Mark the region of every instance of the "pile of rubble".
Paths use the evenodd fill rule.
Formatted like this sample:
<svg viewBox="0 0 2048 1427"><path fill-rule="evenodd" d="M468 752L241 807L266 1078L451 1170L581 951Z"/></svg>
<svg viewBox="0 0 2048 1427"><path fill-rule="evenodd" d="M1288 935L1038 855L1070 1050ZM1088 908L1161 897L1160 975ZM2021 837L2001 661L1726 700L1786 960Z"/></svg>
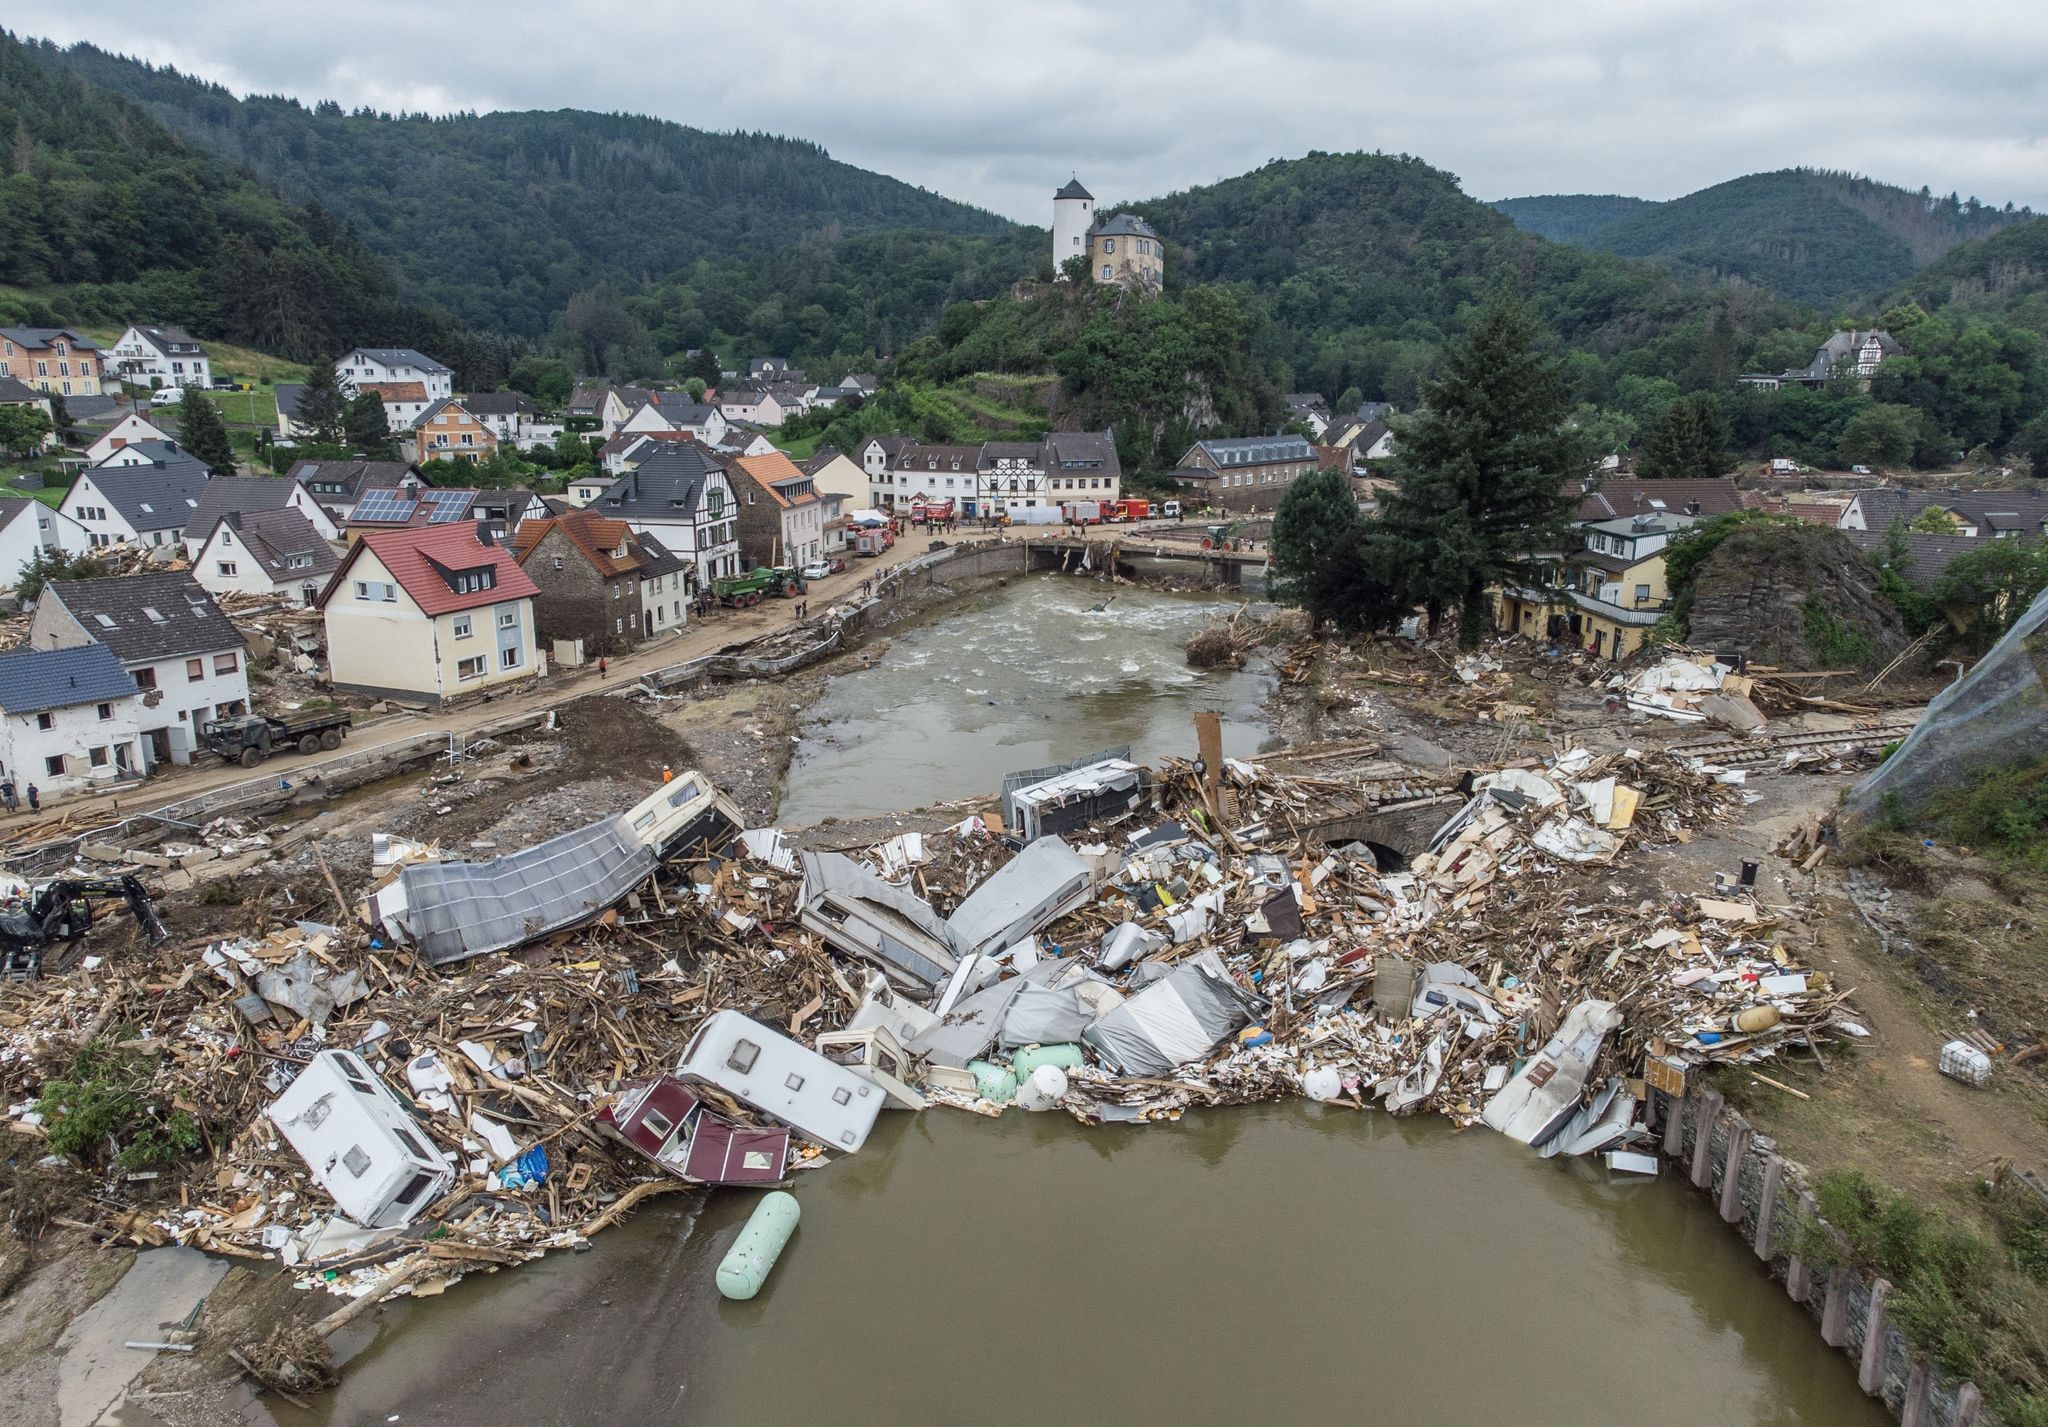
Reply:
<svg viewBox="0 0 2048 1427"><path fill-rule="evenodd" d="M449 861L428 845L385 846L353 927L303 921L209 943L103 950L64 975L0 989L0 1078L10 1129L34 1138L48 1132L38 1093L82 1044L111 1034L156 1063L155 1089L205 1127L206 1159L142 1176L112 1168L99 1183L96 1227L133 1239L281 1260L305 1285L359 1298L435 1292L457 1277L578 1245L653 1193L700 1184L772 1184L859 1148L882 1108L1061 1109L1087 1123L1170 1120L1189 1107L1297 1097L1488 1124L1547 1153L1617 1151L1641 1134L1645 1087L1680 1088L1689 1069L1860 1034L1825 973L1799 963L1771 910L1744 893L1643 900L1614 879L1636 844L1684 841L1741 795L1670 755L1572 751L1471 776L1426 849L1402 865L1367 842L1326 843L1315 831L1334 774L1298 779L1240 760L1149 770L1113 756L1010 780L999 807L935 834L906 833L857 852L798 852L778 829L740 831L735 810L696 774L683 774L632 809L490 862Z"/></svg>

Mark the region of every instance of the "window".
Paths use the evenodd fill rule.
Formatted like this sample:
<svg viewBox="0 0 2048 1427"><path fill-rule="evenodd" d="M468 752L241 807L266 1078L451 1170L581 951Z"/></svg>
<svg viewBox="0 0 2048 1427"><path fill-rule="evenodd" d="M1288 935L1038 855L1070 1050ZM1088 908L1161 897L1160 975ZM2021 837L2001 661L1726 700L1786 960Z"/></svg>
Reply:
<svg viewBox="0 0 2048 1427"><path fill-rule="evenodd" d="M453 622L453 637L457 639L466 639L473 636L473 623L472 616L468 614L462 614L454 617Z"/></svg>
<svg viewBox="0 0 2048 1427"><path fill-rule="evenodd" d="M1638 603L1646 601L1650 598L1650 586L1646 584L1637 584L1635 588L1635 598Z"/></svg>
<svg viewBox="0 0 2048 1427"><path fill-rule="evenodd" d="M659 1138L666 1140L673 1131L674 1125L669 1119L658 1111L650 1107L641 1116L641 1124Z"/></svg>
<svg viewBox="0 0 2048 1427"><path fill-rule="evenodd" d="M760 1047L755 1043L745 1039L739 1039L735 1043L725 1062L725 1067L743 1074L751 1071L759 1055Z"/></svg>
<svg viewBox="0 0 2048 1427"><path fill-rule="evenodd" d="M1111 279L1113 275L1112 266L1106 263L1102 265L1100 276L1102 280L1107 281Z"/></svg>
<svg viewBox="0 0 2048 1427"><path fill-rule="evenodd" d="M431 1182L432 1176L426 1173L415 1173L404 1189L394 1198L394 1203L401 1206L409 1204L418 1197Z"/></svg>
<svg viewBox="0 0 2048 1427"><path fill-rule="evenodd" d="M89 761L92 767L105 767L109 760L109 751L106 746L92 747L88 753Z"/></svg>
<svg viewBox="0 0 2048 1427"><path fill-rule="evenodd" d="M562 556L553 557L552 564L552 568L556 570L562 570L564 567L564 560Z"/></svg>
<svg viewBox="0 0 2048 1427"><path fill-rule="evenodd" d="M506 670L519 668L523 660L522 651L516 646L504 648L500 652L501 669Z"/></svg>
<svg viewBox="0 0 2048 1427"><path fill-rule="evenodd" d="M480 655L462 659L458 664L458 679L468 680L482 677L486 671L486 661L484 656Z"/></svg>
<svg viewBox="0 0 2048 1427"><path fill-rule="evenodd" d="M146 690L155 689L157 685L156 675L153 667L146 667L133 671L133 677L140 688Z"/></svg>
<svg viewBox="0 0 2048 1427"><path fill-rule="evenodd" d="M186 660L186 672L188 681L193 682L201 681L205 677L203 660L196 658Z"/></svg>
<svg viewBox="0 0 2048 1427"><path fill-rule="evenodd" d="M1115 249L1115 240L1112 238L1105 238L1102 251L1106 254L1114 253Z"/></svg>
<svg viewBox="0 0 2048 1427"><path fill-rule="evenodd" d="M97 717L102 721L107 721L112 719L114 715L113 705L109 702L103 702L96 705Z"/></svg>
<svg viewBox="0 0 2048 1427"><path fill-rule="evenodd" d="M239 667L237 654L230 652L215 655L213 665L213 673L221 675L236 673Z"/></svg>
<svg viewBox="0 0 2048 1427"><path fill-rule="evenodd" d="M220 576L227 577L234 577L237 572L237 566L234 561L217 561L217 569Z"/></svg>
<svg viewBox="0 0 2048 1427"><path fill-rule="evenodd" d="M785 1080L786 1088L793 1092L800 1092L805 1082L802 1075L792 1072Z"/></svg>
<svg viewBox="0 0 2048 1427"><path fill-rule="evenodd" d="M354 1177L360 1178L366 1173L371 1164L370 1158L360 1146L353 1146L342 1156L341 1163Z"/></svg>
<svg viewBox="0 0 2048 1427"><path fill-rule="evenodd" d="M50 712L42 712L37 715L37 725L40 730L47 731L54 729L55 719L54 714Z"/></svg>
<svg viewBox="0 0 2048 1427"><path fill-rule="evenodd" d="M501 629L512 629L517 627L519 623L519 612L516 605L499 608L497 619L497 627Z"/></svg>
<svg viewBox="0 0 2048 1427"><path fill-rule="evenodd" d="M67 771L64 758L60 755L45 758L46 776L61 777L65 775Z"/></svg>

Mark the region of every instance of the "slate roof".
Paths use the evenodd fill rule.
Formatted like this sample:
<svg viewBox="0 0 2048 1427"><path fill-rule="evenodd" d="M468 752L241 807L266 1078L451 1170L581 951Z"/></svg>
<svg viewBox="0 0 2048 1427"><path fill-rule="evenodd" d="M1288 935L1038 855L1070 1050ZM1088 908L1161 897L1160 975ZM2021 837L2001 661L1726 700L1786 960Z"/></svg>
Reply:
<svg viewBox="0 0 2048 1427"><path fill-rule="evenodd" d="M18 327L0 327L0 336L10 340L25 348L40 349L49 347L54 340L61 337L67 339L73 347L88 351L99 351L97 344L74 329L64 328Z"/></svg>
<svg viewBox="0 0 2048 1427"><path fill-rule="evenodd" d="M386 367L400 367L409 366L432 374L452 374L452 369L413 349L360 347L350 350L362 355L370 361Z"/></svg>
<svg viewBox="0 0 2048 1427"><path fill-rule="evenodd" d="M8 496L0 498L0 531L8 526L28 507L39 503L27 497Z"/></svg>
<svg viewBox="0 0 2048 1427"><path fill-rule="evenodd" d="M315 580L324 581L339 565L338 555L301 511L290 508L223 513L206 532L209 540L223 521L229 525L248 554L259 561L272 582ZM311 556L309 565L291 566L287 556Z"/></svg>
<svg viewBox="0 0 2048 1427"><path fill-rule="evenodd" d="M440 413L452 410L459 411L475 419L475 413L469 408L466 398L442 398L436 400L421 411L408 425L408 429L416 431L425 430Z"/></svg>
<svg viewBox="0 0 2048 1427"><path fill-rule="evenodd" d="M1574 519L1580 522L1607 520L1654 512L1658 507L1652 503L1662 501L1664 510L1674 513L1694 513L1706 519L1745 508L1747 503L1731 478L1689 480L1616 478L1598 482L1572 483L1580 498ZM1699 503L1697 512L1687 512L1693 502Z"/></svg>
<svg viewBox="0 0 2048 1427"><path fill-rule="evenodd" d="M200 343L186 331L180 327L140 324L134 324L135 330L146 338L160 351L166 354L182 354L196 353L202 350Z"/></svg>
<svg viewBox="0 0 2048 1427"><path fill-rule="evenodd" d="M317 602L322 608L347 581L349 571L365 550L371 551L427 615L435 616L538 595L540 590L503 545L484 542L473 520L441 525L366 533L347 553ZM453 586L457 574L487 568L495 572L493 585L460 593Z"/></svg>
<svg viewBox="0 0 2048 1427"><path fill-rule="evenodd" d="M693 561L684 556L671 551L651 533L642 532L636 536L640 565L640 573L643 580L655 580L672 573L694 569Z"/></svg>
<svg viewBox="0 0 2048 1427"><path fill-rule="evenodd" d="M472 415L508 417L524 413L532 414L537 408L524 394L515 391L469 394L462 399L462 403Z"/></svg>
<svg viewBox="0 0 2048 1427"><path fill-rule="evenodd" d="M64 397L65 409L74 425L89 424L110 424L133 409L109 395Z"/></svg>
<svg viewBox="0 0 2048 1427"><path fill-rule="evenodd" d="M299 460L290 467L285 478L303 481L313 495L324 504L334 500L355 500L366 490L395 488L412 469L408 463L400 461L332 460ZM323 492L319 487L338 484L344 489L339 492Z"/></svg>
<svg viewBox="0 0 2048 1427"><path fill-rule="evenodd" d="M872 392L877 388L878 382L876 374L869 372L846 373L840 384L842 391L857 388L865 392Z"/></svg>
<svg viewBox="0 0 2048 1427"><path fill-rule="evenodd" d="M1077 176L1070 178L1069 182L1054 193L1056 199L1084 199L1093 202L1093 195L1080 184Z"/></svg>
<svg viewBox="0 0 2048 1427"><path fill-rule="evenodd" d="M1052 432L1046 439L1048 469L1101 471L1104 475L1121 476L1120 461L1113 438L1107 432Z"/></svg>
<svg viewBox="0 0 2048 1427"><path fill-rule="evenodd" d="M91 637L107 647L124 664L146 663L242 648L245 640L188 571L131 574L108 578L56 581L46 586L42 598L55 598Z"/></svg>
<svg viewBox="0 0 2048 1427"><path fill-rule="evenodd" d="M137 533L161 530L184 530L210 477L204 464L186 455L173 462L93 467L82 474Z"/></svg>
<svg viewBox="0 0 2048 1427"><path fill-rule="evenodd" d="M11 376L0 374L0 404L16 404L28 402L41 402L47 399L44 395Z"/></svg>
<svg viewBox="0 0 2048 1427"><path fill-rule="evenodd" d="M708 448L693 440L664 444L606 489L588 508L625 520L693 520L709 476L726 468Z"/></svg>
<svg viewBox="0 0 2048 1427"><path fill-rule="evenodd" d="M2038 536L2048 524L2048 496L2009 490L1915 490L1880 486L1853 493L1869 530L1876 532L1887 530L1895 521L1909 524L1931 506L1953 511L1969 522L1983 527L1986 532L2021 532Z"/></svg>
<svg viewBox="0 0 2048 1427"><path fill-rule="evenodd" d="M294 420L298 418L300 404L305 387L305 383L287 383L279 382L274 385L273 389L276 406L280 416L288 420Z"/></svg>
<svg viewBox="0 0 2048 1427"><path fill-rule="evenodd" d="M979 470L980 447L963 445L932 445L910 444L893 453L890 464L896 470L930 473L970 473Z"/></svg>
<svg viewBox="0 0 2048 1427"><path fill-rule="evenodd" d="M289 477L225 477L213 479L206 484L185 527L186 536L193 538L205 538L221 517L232 512L257 512L286 508L299 482Z"/></svg>
<svg viewBox="0 0 2048 1427"><path fill-rule="evenodd" d="M1905 535L1905 561L1894 568L1910 587L1923 593L1931 591L1949 565L1961 554L1985 547L1986 537L1929 535L1909 533ZM1884 550L1888 543L1888 529L1863 531L1850 530L1842 532L1858 547L1875 555Z"/></svg>
<svg viewBox="0 0 2048 1427"><path fill-rule="evenodd" d="M579 415L595 415L604 403L605 398L611 389L607 384L599 383L578 384L572 391L568 409L571 413Z"/></svg>
<svg viewBox="0 0 2048 1427"><path fill-rule="evenodd" d="M1196 444L1221 468L1231 468L1297 461L1309 461L1313 459L1311 444L1302 437L1291 435L1204 440Z"/></svg>
<svg viewBox="0 0 2048 1427"><path fill-rule="evenodd" d="M987 442L982 446L978 462L979 469L985 472L993 469L999 461L1024 461L1042 468L1046 455L1046 444L1042 442Z"/></svg>
<svg viewBox="0 0 2048 1427"><path fill-rule="evenodd" d="M1150 238L1156 239L1158 235L1143 219L1128 213L1121 213L1098 223L1092 231L1092 235L1109 237L1124 236Z"/></svg>
<svg viewBox="0 0 2048 1427"><path fill-rule="evenodd" d="M99 643L61 649L17 649L0 655L0 710L11 715L23 715L47 710L132 696L138 692L138 685L110 650Z"/></svg>

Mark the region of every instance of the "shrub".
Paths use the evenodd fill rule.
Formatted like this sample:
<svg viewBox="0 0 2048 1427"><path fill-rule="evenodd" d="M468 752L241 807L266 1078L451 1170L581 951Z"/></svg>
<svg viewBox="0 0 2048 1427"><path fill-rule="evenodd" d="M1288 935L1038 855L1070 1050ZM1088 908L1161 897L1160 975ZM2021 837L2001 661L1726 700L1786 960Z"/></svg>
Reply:
<svg viewBox="0 0 2048 1427"><path fill-rule="evenodd" d="M146 1055L102 1041L91 1041L76 1054L62 1077L48 1082L35 1108L45 1119L48 1145L53 1152L96 1163L110 1162L121 1169L140 1169L168 1164L198 1151L203 1143L200 1128L193 1116L172 1106L167 1095L155 1093L153 1064Z"/></svg>

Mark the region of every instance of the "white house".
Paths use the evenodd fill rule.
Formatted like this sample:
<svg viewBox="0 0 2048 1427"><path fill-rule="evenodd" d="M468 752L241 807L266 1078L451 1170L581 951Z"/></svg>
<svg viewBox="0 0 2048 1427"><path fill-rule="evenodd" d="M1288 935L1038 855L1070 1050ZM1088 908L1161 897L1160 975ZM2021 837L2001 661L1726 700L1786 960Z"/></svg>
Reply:
<svg viewBox="0 0 2048 1427"><path fill-rule="evenodd" d="M597 441L607 441L617 435L620 427L634 409L617 392L606 385L593 383L578 386L573 390L568 410L572 422L594 425Z"/></svg>
<svg viewBox="0 0 2048 1427"><path fill-rule="evenodd" d="M378 386L417 383L424 388L426 402L452 397L452 369L412 349L358 347L343 355L336 364L337 382L346 394L356 396L364 385ZM391 422L394 429L400 424L394 416Z"/></svg>
<svg viewBox="0 0 2048 1427"><path fill-rule="evenodd" d="M132 444L151 442L168 445L173 443L172 435L151 422L138 411L132 411L119 419L83 452L88 466L102 464L117 452Z"/></svg>
<svg viewBox="0 0 2048 1427"><path fill-rule="evenodd" d="M31 648L73 648L93 642L106 646L141 689L138 721L146 769L164 762L188 763L207 723L248 713L249 697L243 637L187 571L50 582L38 596L28 637Z"/></svg>
<svg viewBox="0 0 2048 1427"><path fill-rule="evenodd" d="M462 399L462 405L501 442L523 449L541 441L536 429L536 409L530 400L517 391L470 394ZM553 440L552 430L546 439Z"/></svg>
<svg viewBox="0 0 2048 1427"><path fill-rule="evenodd" d="M195 558L221 517L230 513L246 514L291 509L307 520L321 539L338 542L342 537L340 524L300 479L290 477L261 476L257 477L217 477L206 483L182 535L187 558Z"/></svg>
<svg viewBox="0 0 2048 1427"><path fill-rule="evenodd" d="M31 784L44 796L143 772L137 683L108 649L97 644L62 649L23 648L0 654L0 776L12 781L23 801Z"/></svg>
<svg viewBox="0 0 2048 1427"><path fill-rule="evenodd" d="M777 396L765 388L754 384L741 384L720 395L719 410L728 423L740 422L763 427L779 427L789 413Z"/></svg>
<svg viewBox="0 0 2048 1427"><path fill-rule="evenodd" d="M180 542L210 476L205 464L180 451L161 448L157 459L140 459L136 453L165 443L143 443L118 450L108 462L81 472L58 509L83 529L86 546L93 549L123 543L165 545Z"/></svg>
<svg viewBox="0 0 2048 1427"><path fill-rule="evenodd" d="M0 589L13 590L18 583L23 569L42 551L59 549L72 553L81 553L89 547L87 532L76 523L41 501L25 497L0 497Z"/></svg>
<svg viewBox="0 0 2048 1427"><path fill-rule="evenodd" d="M131 324L106 354L115 375L128 384L154 389L195 387L206 389L213 383L209 359L200 343L180 327Z"/></svg>
<svg viewBox="0 0 2048 1427"><path fill-rule="evenodd" d="M296 508L229 512L216 516L208 534L201 537L191 570L200 585L214 596L232 592L286 599L311 607L340 561L334 547Z"/></svg>
<svg viewBox="0 0 2048 1427"><path fill-rule="evenodd" d="M435 703L498 686L541 672L534 608L538 588L505 547L470 520L366 534L351 547L317 602L324 615L332 681L337 688L380 697Z"/></svg>
<svg viewBox="0 0 2048 1427"><path fill-rule="evenodd" d="M598 514L625 521L637 532L653 534L666 550L689 559L696 565L698 589L708 588L715 579L739 573L740 557L737 528L737 505L731 480L715 454L693 441L667 442L587 503Z"/></svg>
<svg viewBox="0 0 2048 1427"><path fill-rule="evenodd" d="M572 480L567 486L564 498L570 503L577 506L587 506L601 496L618 478L618 474L599 472Z"/></svg>

